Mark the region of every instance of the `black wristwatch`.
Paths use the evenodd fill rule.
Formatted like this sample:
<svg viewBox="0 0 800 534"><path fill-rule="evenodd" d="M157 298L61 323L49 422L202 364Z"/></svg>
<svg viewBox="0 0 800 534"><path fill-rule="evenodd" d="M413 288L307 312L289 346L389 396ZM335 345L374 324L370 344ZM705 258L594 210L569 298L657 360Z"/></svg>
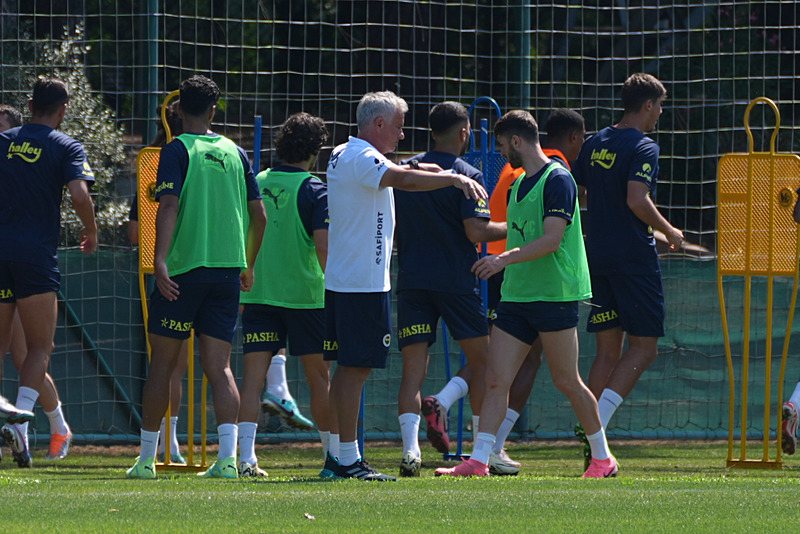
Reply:
<svg viewBox="0 0 800 534"><path fill-rule="evenodd" d="M419 170L420 168L419 162L416 160L410 160L409 163L409 165L412 169Z"/></svg>

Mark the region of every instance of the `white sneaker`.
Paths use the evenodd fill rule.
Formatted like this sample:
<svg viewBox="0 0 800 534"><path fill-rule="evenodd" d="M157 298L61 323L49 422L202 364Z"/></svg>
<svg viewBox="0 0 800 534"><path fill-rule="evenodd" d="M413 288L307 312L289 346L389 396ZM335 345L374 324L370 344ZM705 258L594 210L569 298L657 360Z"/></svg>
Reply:
<svg viewBox="0 0 800 534"><path fill-rule="evenodd" d="M488 465L489 465L489 474L502 476L507 475L515 475L519 473L521 464L510 459L504 449L499 454L492 451L490 454Z"/></svg>
<svg viewBox="0 0 800 534"><path fill-rule="evenodd" d="M788 401L783 405L782 420L782 448L783 452L789 455L794 454L797 444L798 410L792 401Z"/></svg>
<svg viewBox="0 0 800 534"><path fill-rule="evenodd" d="M259 467L257 463L253 464L244 461L240 461L238 465L238 474L239 478L255 478L268 477L268 473Z"/></svg>
<svg viewBox="0 0 800 534"><path fill-rule="evenodd" d="M401 460L400 471L400 477L420 477L421 462L421 458L415 456L410 452L406 452Z"/></svg>

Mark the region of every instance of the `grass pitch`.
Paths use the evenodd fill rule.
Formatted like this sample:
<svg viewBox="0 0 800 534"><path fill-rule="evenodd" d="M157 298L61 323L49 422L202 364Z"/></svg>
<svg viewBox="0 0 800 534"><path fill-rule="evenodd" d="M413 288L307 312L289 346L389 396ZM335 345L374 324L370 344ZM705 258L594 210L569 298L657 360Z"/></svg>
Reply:
<svg viewBox="0 0 800 534"><path fill-rule="evenodd" d="M717 442L611 442L622 469L617 479L581 480L582 458L577 442L520 444L509 448L510 455L524 464L520 476L479 479L434 479L433 469L446 464L432 448L423 448L423 476L391 483L320 480L317 476L322 464L320 448L292 444L258 447L259 464L271 474L267 480L202 480L192 474L160 471L157 481L127 480L123 472L134 463L135 447L74 447L65 461L46 461L42 450L34 451L34 469L18 469L7 454L0 464L1 516L5 532L451 532L692 532L787 532L795 530L800 514L799 468L793 457L784 458L787 464L781 471L729 469L725 467L726 444ZM366 445L369 462L384 473L397 474L401 450L397 444Z"/></svg>

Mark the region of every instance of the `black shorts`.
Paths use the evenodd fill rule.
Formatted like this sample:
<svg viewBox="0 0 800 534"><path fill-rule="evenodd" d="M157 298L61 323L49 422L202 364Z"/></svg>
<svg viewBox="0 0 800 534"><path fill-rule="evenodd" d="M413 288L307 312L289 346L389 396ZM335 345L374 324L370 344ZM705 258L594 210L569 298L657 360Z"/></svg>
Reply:
<svg viewBox="0 0 800 534"><path fill-rule="evenodd" d="M242 314L242 327L243 349L244 354L255 352L275 352L287 346L287 338L291 355L302 356L310 354L321 354L323 350L324 316L324 309L297 309L274 306L266 304L244 304Z"/></svg>
<svg viewBox="0 0 800 534"><path fill-rule="evenodd" d="M187 339L193 327L197 335L206 335L231 343L236 330L240 290L240 270L236 268L198 268L170 278L179 285L180 294L175 301L167 301L156 287L150 295L148 329L150 333L177 339Z"/></svg>
<svg viewBox="0 0 800 534"><path fill-rule="evenodd" d="M587 332L598 332L616 327L620 327L630 335L642 337L664 337L665 304L660 273L653 275L599 275L591 277L592 291L592 304L587 323Z"/></svg>
<svg viewBox="0 0 800 534"><path fill-rule="evenodd" d="M0 263L0 303L13 303L20 299L44 293L57 292L60 288L60 273L56 262L46 266L24 262L3 259Z"/></svg>
<svg viewBox="0 0 800 534"><path fill-rule="evenodd" d="M405 290L397 293L398 335L398 344L401 351L405 346L426 341L430 347L436 340L436 330L439 317L443 318L454 339L461 340L488 335L488 323L484 313L481 298L475 294L456 294L444 292L424 290Z"/></svg>
<svg viewBox="0 0 800 534"><path fill-rule="evenodd" d="M528 345L532 345L538 336L540 332L560 331L576 327L578 323L578 301L562 302L551 302L538 301L521 303L513 302L499 302L497 313L497 318L494 323L495 327L500 329Z"/></svg>
<svg viewBox="0 0 800 534"><path fill-rule="evenodd" d="M349 367L372 368L385 368L391 342L391 301L389 292L367 293L345 293L325 290L325 326L324 359Z"/></svg>

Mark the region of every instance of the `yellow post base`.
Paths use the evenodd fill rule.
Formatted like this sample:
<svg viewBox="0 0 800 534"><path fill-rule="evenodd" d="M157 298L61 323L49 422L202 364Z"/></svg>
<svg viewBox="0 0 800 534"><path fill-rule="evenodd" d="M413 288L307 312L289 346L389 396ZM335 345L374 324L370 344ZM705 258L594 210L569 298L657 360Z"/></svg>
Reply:
<svg viewBox="0 0 800 534"><path fill-rule="evenodd" d="M783 468L783 462L778 460L778 461L747 460L746 460L727 460L727 467L750 469L767 469L778 470Z"/></svg>

